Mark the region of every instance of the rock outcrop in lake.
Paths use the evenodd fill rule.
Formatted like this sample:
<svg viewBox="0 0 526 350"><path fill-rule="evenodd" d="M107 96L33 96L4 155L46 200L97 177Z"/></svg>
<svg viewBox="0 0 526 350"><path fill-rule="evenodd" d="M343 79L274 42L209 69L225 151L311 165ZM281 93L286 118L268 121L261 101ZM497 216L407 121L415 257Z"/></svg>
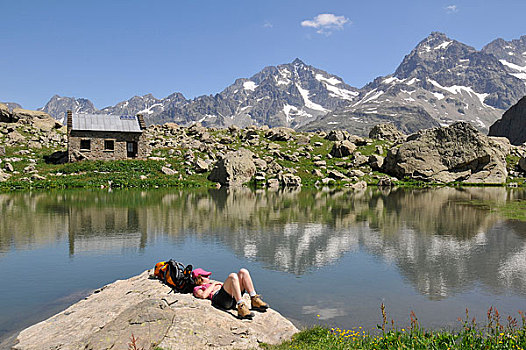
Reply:
<svg viewBox="0 0 526 350"><path fill-rule="evenodd" d="M383 164L383 170L387 173L402 179L407 178L418 180L439 182L446 183L460 181L468 183L505 183L507 175L506 162L506 156L510 151L510 145L508 139L488 137L482 134L469 124L464 122L458 122L448 127L436 128L421 131L408 137L407 141L398 147L391 148Z"/></svg>
<svg viewBox="0 0 526 350"><path fill-rule="evenodd" d="M151 349L154 345L167 350L206 349L256 349L261 342L276 344L289 339L298 330L292 323L270 308L266 313L257 313L253 320L240 320L235 317L235 311L227 312L212 307L210 301L197 299L189 294L170 293L171 289L157 280L150 279L148 271L126 280L117 281L98 290L88 297L49 319L23 330L16 339L15 350L50 349L72 350L83 349L99 350L106 349L128 349L132 334L137 340L138 348Z"/></svg>
<svg viewBox="0 0 526 350"><path fill-rule="evenodd" d="M501 119L497 120L489 129L489 136L500 136L508 138L513 145L520 145L526 142L526 97L523 97L520 101L505 112Z"/></svg>

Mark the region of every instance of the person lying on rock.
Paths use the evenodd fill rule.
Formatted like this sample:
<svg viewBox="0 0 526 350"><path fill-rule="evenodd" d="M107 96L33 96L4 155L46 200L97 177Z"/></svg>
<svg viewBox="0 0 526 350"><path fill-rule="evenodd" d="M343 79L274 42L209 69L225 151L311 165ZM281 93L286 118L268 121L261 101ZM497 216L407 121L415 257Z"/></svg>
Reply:
<svg viewBox="0 0 526 350"><path fill-rule="evenodd" d="M192 271L192 276L196 284L193 291L195 297L203 299L210 299L214 307L227 310L237 308L238 317L242 319L251 319L254 315L243 300L242 295L245 291L248 292L251 298L251 309L263 312L270 307L266 304L256 292L249 271L243 268L237 273L231 273L223 283L209 279L211 273L201 268L197 268Z"/></svg>

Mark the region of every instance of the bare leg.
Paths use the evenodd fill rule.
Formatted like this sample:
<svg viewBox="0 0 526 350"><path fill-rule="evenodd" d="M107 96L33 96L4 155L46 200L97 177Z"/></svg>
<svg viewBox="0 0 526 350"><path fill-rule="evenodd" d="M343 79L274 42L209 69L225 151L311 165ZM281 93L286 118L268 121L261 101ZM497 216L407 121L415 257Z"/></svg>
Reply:
<svg viewBox="0 0 526 350"><path fill-rule="evenodd" d="M244 290L250 294L250 293L255 291L255 290L249 271L243 268L239 270L238 275L237 273L240 283L240 290Z"/></svg>
<svg viewBox="0 0 526 350"><path fill-rule="evenodd" d="M234 297L235 300L238 301L242 299L241 292L240 280L237 273L231 273L224 282L223 287L227 293Z"/></svg>

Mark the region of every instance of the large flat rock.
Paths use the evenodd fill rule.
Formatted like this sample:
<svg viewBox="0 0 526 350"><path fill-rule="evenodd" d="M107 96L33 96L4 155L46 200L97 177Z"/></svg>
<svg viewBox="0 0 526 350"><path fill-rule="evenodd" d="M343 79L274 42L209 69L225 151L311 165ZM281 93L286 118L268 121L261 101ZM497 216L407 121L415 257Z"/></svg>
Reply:
<svg viewBox="0 0 526 350"><path fill-rule="evenodd" d="M149 270L128 280L119 280L100 289L62 312L24 330L17 336L17 343L12 349L26 350L37 349L41 350L52 349L56 350L101 349L128 349L132 336L137 339L138 348L150 349L157 345L163 349L244 349L257 348L260 342L275 344L288 339L298 331L294 325L277 312L271 309L264 313L257 312L253 320L241 320L236 317L237 312L233 310L229 312L219 310L211 306L211 301L197 299L189 294L172 293L171 289L157 280L149 278Z"/></svg>

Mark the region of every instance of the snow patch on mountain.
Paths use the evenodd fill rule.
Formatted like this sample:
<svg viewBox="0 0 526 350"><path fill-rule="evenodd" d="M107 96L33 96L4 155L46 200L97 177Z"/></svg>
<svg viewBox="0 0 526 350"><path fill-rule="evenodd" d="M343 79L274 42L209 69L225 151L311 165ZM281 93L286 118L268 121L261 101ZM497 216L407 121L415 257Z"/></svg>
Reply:
<svg viewBox="0 0 526 350"><path fill-rule="evenodd" d="M481 104L485 104L484 103L485 98L490 94L486 93L478 93L474 91L471 87L461 86L455 85L448 87L441 86L439 83L431 79L428 79L429 82L438 88L442 89L449 92L453 94L462 94L463 91L467 92L470 94L477 96L481 103Z"/></svg>
<svg viewBox="0 0 526 350"><path fill-rule="evenodd" d="M315 110L321 111L323 112L327 111L324 107L311 101L309 98L310 93L309 90L303 89L299 84L295 84L303 99L305 104L305 107Z"/></svg>
<svg viewBox="0 0 526 350"><path fill-rule="evenodd" d="M434 50L446 49L452 42L453 41L448 41L443 43L442 43L434 48Z"/></svg>
<svg viewBox="0 0 526 350"><path fill-rule="evenodd" d="M512 75L522 80L526 80L526 66L520 66L507 61L503 59L498 60L504 65L513 70L517 72L509 73Z"/></svg>
<svg viewBox="0 0 526 350"><path fill-rule="evenodd" d="M287 104L285 104L283 108L283 112L285 113L287 122L290 123L298 116L304 116L302 117L312 118L313 116L303 110L297 108L297 107Z"/></svg>
<svg viewBox="0 0 526 350"><path fill-rule="evenodd" d="M243 88L246 90L255 91L258 85L255 82L251 81L247 81L243 83Z"/></svg>
<svg viewBox="0 0 526 350"><path fill-rule="evenodd" d="M504 65L507 66L512 69L517 71L526 72L526 66L520 66L509 62L505 60L501 59L502 60L498 60Z"/></svg>
<svg viewBox="0 0 526 350"><path fill-rule="evenodd" d="M330 95L333 97L338 97L347 100L354 100L354 99L359 93L354 91L350 91L345 89L342 89L332 85L325 85L326 89L330 91Z"/></svg>
<svg viewBox="0 0 526 350"><path fill-rule="evenodd" d="M291 82L292 73L287 69L285 68L279 70L279 76L276 76L275 78L278 85L289 85Z"/></svg>
<svg viewBox="0 0 526 350"><path fill-rule="evenodd" d="M342 81L334 77L327 78L320 74L316 74L314 78L321 82L325 82L329 84L334 86L335 85L342 84Z"/></svg>
<svg viewBox="0 0 526 350"><path fill-rule="evenodd" d="M445 98L446 97L442 94L437 92L432 92L433 95L439 100L441 100Z"/></svg>
<svg viewBox="0 0 526 350"><path fill-rule="evenodd" d="M162 109L163 111L164 107L162 103L158 103L151 105L151 106L144 109L138 112L137 114L145 114L149 115L154 113L154 111L152 109L156 107L160 107L161 111Z"/></svg>
<svg viewBox="0 0 526 350"><path fill-rule="evenodd" d="M377 99L382 95L384 94L384 91L375 89L373 89L365 95L363 99L359 101L355 104L353 106L366 103Z"/></svg>

